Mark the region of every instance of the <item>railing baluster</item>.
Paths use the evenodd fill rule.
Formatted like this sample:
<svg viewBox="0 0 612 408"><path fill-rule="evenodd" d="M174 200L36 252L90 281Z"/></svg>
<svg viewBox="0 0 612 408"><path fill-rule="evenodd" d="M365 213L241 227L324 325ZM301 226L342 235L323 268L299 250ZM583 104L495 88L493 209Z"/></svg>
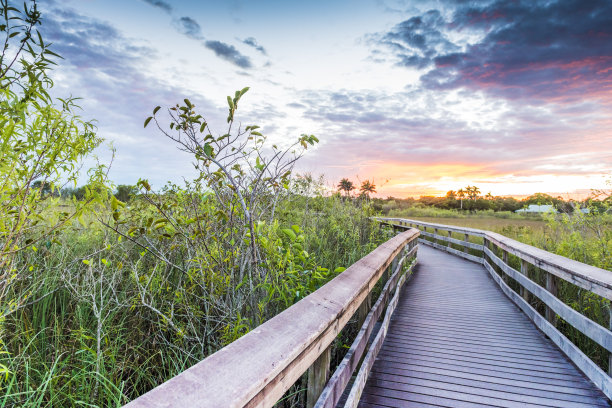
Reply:
<svg viewBox="0 0 612 408"><path fill-rule="evenodd" d="M612 330L612 302L608 301L608 330L609 328L611 332ZM612 377L612 353L608 353L608 375Z"/></svg>
<svg viewBox="0 0 612 408"><path fill-rule="evenodd" d="M609 322L608 328L612 331L612 302L608 301ZM608 375L612 377L612 353L608 353Z"/></svg>
<svg viewBox="0 0 612 408"><path fill-rule="evenodd" d="M508 253L506 250L502 250L502 259L505 264L509 266L508 263ZM502 275L502 276L504 280L508 285L509 282L509 277L505 274Z"/></svg>
<svg viewBox="0 0 612 408"><path fill-rule="evenodd" d="M521 269L520 273L521 272L525 277L529 278L528 268L530 264L526 261L522 259L520 259ZM530 303L530 300L529 291L527 290L522 286L520 288L520 294L523 299L528 303Z"/></svg>
<svg viewBox="0 0 612 408"><path fill-rule="evenodd" d="M358 327L362 326L371 308L371 293L368 293L368 294L364 300L359 307L358 310L357 314L358 318Z"/></svg>
<svg viewBox="0 0 612 408"><path fill-rule="evenodd" d="M557 297L558 291L558 278L550 273L546 272L546 290L552 294L553 296ZM545 310L545 317L552 325L556 327L556 313L546 305Z"/></svg>
<svg viewBox="0 0 612 408"><path fill-rule="evenodd" d="M312 408L314 407L330 376L331 346L329 346L315 361L308 370L307 403L307 408Z"/></svg>

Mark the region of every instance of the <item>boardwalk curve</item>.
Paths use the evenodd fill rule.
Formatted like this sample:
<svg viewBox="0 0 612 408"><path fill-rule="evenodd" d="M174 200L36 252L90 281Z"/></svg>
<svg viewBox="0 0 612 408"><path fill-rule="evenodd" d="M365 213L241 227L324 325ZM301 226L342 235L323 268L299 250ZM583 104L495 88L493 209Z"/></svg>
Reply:
<svg viewBox="0 0 612 408"><path fill-rule="evenodd" d="M608 400L528 318L516 305L508 300L484 268L480 265L423 245L419 249L419 261L413 278L404 288L382 347L373 366L361 398L359 407L520 407L609 407Z"/></svg>

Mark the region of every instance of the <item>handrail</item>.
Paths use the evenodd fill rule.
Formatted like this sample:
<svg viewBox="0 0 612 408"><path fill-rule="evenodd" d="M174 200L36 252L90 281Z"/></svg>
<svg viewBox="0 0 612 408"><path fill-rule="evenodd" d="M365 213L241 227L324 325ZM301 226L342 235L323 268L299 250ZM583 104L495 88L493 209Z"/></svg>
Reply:
<svg viewBox="0 0 612 408"><path fill-rule="evenodd" d="M576 261L517 241L490 231L431 223L408 219L396 218L377 218L386 222L403 222L399 226L405 226L409 224L460 233L484 238L506 251L533 265L575 285L592 292L607 299L612 301L612 272ZM437 235L434 239L446 240L447 237Z"/></svg>
<svg viewBox="0 0 612 408"><path fill-rule="evenodd" d="M416 243L419 233L417 229L410 229L392 238L358 261L331 281L297 303L230 344L161 385L127 404L127 408L154 407L272 407L300 376L308 370L326 351L338 334L368 297L373 288L386 270L408 244Z"/></svg>
<svg viewBox="0 0 612 408"><path fill-rule="evenodd" d="M612 301L612 272L560 256L489 231L424 222L416 220L396 218L377 218L381 222L390 224L399 229L415 226L422 229L421 235L434 241L420 238L420 242L471 260L482 264L502 290L574 363L608 398L612 399L612 379L556 328L558 317L610 352L610 372L612 372L612 333L609 326L604 327L578 312L557 298L558 278ZM529 278L529 263L546 274L546 287L541 286ZM545 308L544 316L540 315L530 302L530 298L536 298L544 304ZM511 267L508 261L508 253L518 257L520 261L520 271ZM469 241L470 235L483 240L483 244L479 245ZM456 239L451 236L453 232L464 234L465 240ZM510 278L519 286L518 292L509 287ZM447 231L448 236L439 235L440 230ZM461 246L463 251L451 247L451 245ZM442 240L446 245L435 242ZM500 258L495 252L501 252ZM434 233L427 231L429 227ZM475 255L469 251L479 253Z"/></svg>

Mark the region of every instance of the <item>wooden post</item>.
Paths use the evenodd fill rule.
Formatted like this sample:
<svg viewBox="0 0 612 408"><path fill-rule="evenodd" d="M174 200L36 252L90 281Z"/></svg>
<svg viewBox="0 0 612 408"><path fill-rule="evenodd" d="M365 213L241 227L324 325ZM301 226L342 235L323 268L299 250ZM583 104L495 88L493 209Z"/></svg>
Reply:
<svg viewBox="0 0 612 408"><path fill-rule="evenodd" d="M359 307L357 312L358 316L358 328L361 328L371 308L371 292L370 292Z"/></svg>
<svg viewBox="0 0 612 408"><path fill-rule="evenodd" d="M387 282L390 277L394 272L396 268L399 261L399 259L402 254L401 251L393 260L389 266L387 267L383 273L382 280L383 285ZM366 311L366 316L369 311L369 309L367 313Z"/></svg>
<svg viewBox="0 0 612 408"><path fill-rule="evenodd" d="M529 278L528 268L529 264L528 262L522 259L520 260L521 264L521 272L525 277ZM528 303L530 303L530 298L529 293L522 285L520 288L520 294L524 300Z"/></svg>
<svg viewBox="0 0 612 408"><path fill-rule="evenodd" d="M391 263L391 273L392 275L394 271L395 273L395 268L397 268L397 264L399 263L400 258L402 255L401 251L393 260Z"/></svg>
<svg viewBox="0 0 612 408"><path fill-rule="evenodd" d="M612 332L612 302L608 302L609 320L609 328ZM608 353L608 361L609 365L608 370L608 375L612 377L612 353Z"/></svg>
<svg viewBox="0 0 612 408"><path fill-rule="evenodd" d="M331 345L319 356L308 370L307 401L306 408L312 408L314 407L330 376Z"/></svg>
<svg viewBox="0 0 612 408"><path fill-rule="evenodd" d="M452 231L448 230L450 231L447 231L449 239L450 238L452 238ZM447 245L449 247L451 247L451 242L449 241Z"/></svg>
<svg viewBox="0 0 612 408"><path fill-rule="evenodd" d="M438 234L438 229L436 228L434 228L434 233L436 236L440 234ZM437 244L439 243L437 238L434 235L434 239L433 242Z"/></svg>
<svg viewBox="0 0 612 408"><path fill-rule="evenodd" d="M469 242L469 234L465 233L464 236L464 240L467 242ZM468 246L464 246L464 251L465 253L469 253L469 248Z"/></svg>
<svg viewBox="0 0 612 408"><path fill-rule="evenodd" d="M387 267L383 273L382 278L382 282L383 286L385 285L392 273L392 267L391 265Z"/></svg>
<svg viewBox="0 0 612 408"><path fill-rule="evenodd" d="M505 264L508 265L508 253L506 250L502 250L502 259ZM507 285L508 283L509 285L509 276L505 273L502 274L503 278Z"/></svg>
<svg viewBox="0 0 612 408"><path fill-rule="evenodd" d="M558 292L558 278L550 273L546 273L546 290L556 297ZM545 308L545 316L548 321L556 327L556 315L554 311L547 306Z"/></svg>

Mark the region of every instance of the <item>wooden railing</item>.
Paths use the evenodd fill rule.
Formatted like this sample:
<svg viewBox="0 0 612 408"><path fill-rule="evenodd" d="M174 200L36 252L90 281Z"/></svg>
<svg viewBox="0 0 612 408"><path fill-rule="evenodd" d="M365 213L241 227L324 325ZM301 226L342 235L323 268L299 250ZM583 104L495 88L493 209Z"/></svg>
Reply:
<svg viewBox="0 0 612 408"><path fill-rule="evenodd" d="M232 343L168 381L126 405L131 408L142 407L272 407L296 381L308 370L307 406L332 407L336 405L356 369L359 369L345 406L356 406L369 371L385 336L391 314L397 303L400 289L416 262L418 229L410 229L397 235L357 262L324 286ZM355 314L361 328L344 358L330 378L330 349L332 342ZM368 340L384 310L386 314L374 340L368 349ZM371 307L373 289L379 281L383 288L375 304Z"/></svg>
<svg viewBox="0 0 612 408"><path fill-rule="evenodd" d="M608 398L612 399L612 381L609 375L584 354L581 350L557 329L560 318L584 335L612 353L612 334L610 326L604 327L585 316L566 304L557 297L560 279L608 300L612 300L612 272L585 264L527 245L493 232L398 218L378 218L382 222L391 224L397 229L418 228L421 232L420 242L482 264L502 290L574 363ZM543 287L532 279L536 271L545 274ZM533 305L536 299L544 305L544 313L540 314ZM509 257L518 257L519 270L510 266ZM609 357L609 365L612 369L612 357ZM612 313L608 313L612 325Z"/></svg>

